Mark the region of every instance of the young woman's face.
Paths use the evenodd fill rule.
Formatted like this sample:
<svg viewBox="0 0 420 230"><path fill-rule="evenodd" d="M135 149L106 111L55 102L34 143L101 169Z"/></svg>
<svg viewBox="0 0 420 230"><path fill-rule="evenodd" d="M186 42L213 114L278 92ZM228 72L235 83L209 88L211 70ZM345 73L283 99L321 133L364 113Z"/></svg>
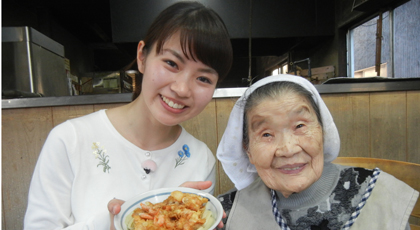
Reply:
<svg viewBox="0 0 420 230"><path fill-rule="evenodd" d="M269 188L279 191L286 197L293 193L297 193L303 191L320 178L323 168L323 140L322 129L317 119L315 112L308 101L305 98L294 93L288 93L278 99L265 99L255 107L248 112L248 120L249 144L248 153L251 163L254 164L260 177Z"/></svg>
<svg viewBox="0 0 420 230"><path fill-rule="evenodd" d="M182 51L180 43L179 34L175 34L165 42L161 53L155 53L156 48L154 44L149 50L150 53L146 56L143 52L144 43L140 42L138 49L138 63L139 69L143 74L142 90L140 96L145 102L149 110L154 118L164 125L173 126L194 117L200 113L211 100L218 80L218 75L216 71L208 66L199 61L194 61L191 57L187 58Z"/></svg>

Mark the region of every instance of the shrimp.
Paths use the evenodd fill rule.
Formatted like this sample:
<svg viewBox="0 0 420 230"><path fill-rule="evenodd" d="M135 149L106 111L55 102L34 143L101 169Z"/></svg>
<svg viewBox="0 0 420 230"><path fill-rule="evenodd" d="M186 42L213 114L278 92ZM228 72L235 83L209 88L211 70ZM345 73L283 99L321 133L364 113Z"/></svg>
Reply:
<svg viewBox="0 0 420 230"><path fill-rule="evenodd" d="M159 226L163 226L165 223L165 216L163 215L156 215L154 218L154 224Z"/></svg>
<svg viewBox="0 0 420 230"><path fill-rule="evenodd" d="M145 219L153 220L154 218L154 217L148 214L144 213L140 213L139 216L140 218Z"/></svg>
<svg viewBox="0 0 420 230"><path fill-rule="evenodd" d="M149 213L153 215L156 215L158 212L159 211L155 209L152 203L148 202L145 203L147 204L140 203L140 205L144 211Z"/></svg>

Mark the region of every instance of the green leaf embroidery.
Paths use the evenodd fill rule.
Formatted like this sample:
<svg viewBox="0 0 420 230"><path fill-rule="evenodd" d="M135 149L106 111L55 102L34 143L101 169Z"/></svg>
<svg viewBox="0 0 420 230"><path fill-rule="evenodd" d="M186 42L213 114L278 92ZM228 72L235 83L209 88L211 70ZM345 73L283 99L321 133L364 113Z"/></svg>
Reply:
<svg viewBox="0 0 420 230"><path fill-rule="evenodd" d="M100 161L97 166L98 168L101 164L103 167L103 172L108 172L109 174L109 169L111 169L111 167L109 165L109 157L110 156L106 155L106 150L99 146L101 144L98 142L94 142L92 146L93 151L94 149L93 153L96 159L100 159L98 160Z"/></svg>

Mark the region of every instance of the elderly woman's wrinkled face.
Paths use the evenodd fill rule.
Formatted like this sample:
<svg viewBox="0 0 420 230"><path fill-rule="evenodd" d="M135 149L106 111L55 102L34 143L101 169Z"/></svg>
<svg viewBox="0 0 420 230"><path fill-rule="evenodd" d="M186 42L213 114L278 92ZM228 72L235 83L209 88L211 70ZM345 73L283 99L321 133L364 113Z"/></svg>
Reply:
<svg viewBox="0 0 420 230"><path fill-rule="evenodd" d="M249 139L248 153L251 163L255 165L259 175L265 184L270 188L279 191L287 198L290 194L301 192L307 188L320 178L323 168L323 141L322 128L319 123L315 112L307 99L295 93L287 93L274 100L269 98L264 100L248 112L247 116Z"/></svg>

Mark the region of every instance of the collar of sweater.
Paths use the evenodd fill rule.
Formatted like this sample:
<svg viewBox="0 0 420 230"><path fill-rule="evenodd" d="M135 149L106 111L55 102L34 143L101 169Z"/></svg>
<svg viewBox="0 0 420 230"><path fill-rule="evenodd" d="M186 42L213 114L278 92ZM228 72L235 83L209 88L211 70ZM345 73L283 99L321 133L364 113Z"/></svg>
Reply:
<svg viewBox="0 0 420 230"><path fill-rule="evenodd" d="M277 201L281 209L288 209L295 210L307 207L311 207L319 203L320 200L326 200L334 189L339 179L339 169L333 164L329 162L325 162L323 171L321 177L314 183L309 187L303 191L299 193L295 193L291 195L287 198L284 197L280 191L276 191L277 195Z"/></svg>

